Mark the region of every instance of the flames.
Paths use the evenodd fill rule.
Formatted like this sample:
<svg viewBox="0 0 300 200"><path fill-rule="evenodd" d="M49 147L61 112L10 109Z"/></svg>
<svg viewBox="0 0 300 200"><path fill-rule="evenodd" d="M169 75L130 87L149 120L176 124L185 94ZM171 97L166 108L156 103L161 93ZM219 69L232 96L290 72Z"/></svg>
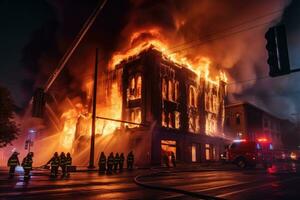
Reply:
<svg viewBox="0 0 300 200"><path fill-rule="evenodd" d="M125 60L129 58L137 55L141 52L151 47L156 49L161 52L165 58L171 61L187 68L191 70L197 74L199 78L202 76L208 81L215 84L218 84L218 81L221 80L227 83L227 78L225 72L219 70L219 74L213 79L210 75L210 66L212 62L210 58L203 56L199 56L201 57L195 56L198 58L192 60L188 58L182 54L174 52L168 47L167 42L163 42L162 40L156 39L151 39L151 40L139 42L135 47L132 47L124 51L120 52L116 52L113 56L109 65L111 70L116 66L121 63L121 61ZM132 42L138 37L138 33L134 33L131 40ZM154 30L149 31L153 34L153 32L156 33Z"/></svg>
<svg viewBox="0 0 300 200"><path fill-rule="evenodd" d="M210 66L212 62L209 57L197 56L193 59L190 59L182 54L173 52L169 47L168 42L160 37L158 29L151 29L146 33L152 37L146 40L140 39L140 36L144 34L144 31L138 31L133 34L130 41L131 45L128 49L114 53L109 63L109 70L114 71L115 67L123 61L128 59L131 57L136 56L141 52L149 48L154 48L161 52L164 58L180 65L179 66L188 68L197 74L199 78L203 78L210 83L217 86L221 81L227 81L227 78L224 72L221 71L213 80L210 75ZM64 111L61 118L62 120L61 143L63 147L71 149L76 134L87 135L91 135L91 115L87 109L82 109L75 108ZM108 90L105 94L105 97L101 97L101 101L105 100L105 103L97 104L97 116L100 116L112 119L117 119L121 120L122 110L122 96L120 90L121 79L110 79L107 86ZM101 134L105 135L113 133L116 129L120 128L121 123L108 120L97 119L96 124L96 134ZM92 80L86 80L83 87L86 92L87 98L91 100L92 86ZM81 120L77 119L81 118Z"/></svg>

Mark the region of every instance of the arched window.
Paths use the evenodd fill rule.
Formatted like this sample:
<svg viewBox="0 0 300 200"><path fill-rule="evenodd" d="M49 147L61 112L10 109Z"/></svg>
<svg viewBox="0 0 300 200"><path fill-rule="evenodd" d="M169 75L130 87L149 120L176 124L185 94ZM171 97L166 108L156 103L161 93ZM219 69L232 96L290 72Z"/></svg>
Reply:
<svg viewBox="0 0 300 200"><path fill-rule="evenodd" d="M165 113L166 112L162 111L162 117L161 115L162 120L161 118L161 124L163 127L167 127L168 123L167 125L166 117L167 118Z"/></svg>
<svg viewBox="0 0 300 200"><path fill-rule="evenodd" d="M137 79L136 83L137 81L136 86L136 98L141 98L142 84L142 79L141 75L139 75L138 74Z"/></svg>
<svg viewBox="0 0 300 200"><path fill-rule="evenodd" d="M174 112L175 120L175 128L178 129L180 128L180 112L176 111Z"/></svg>
<svg viewBox="0 0 300 200"><path fill-rule="evenodd" d="M197 104L197 97L195 87L191 86L190 85L189 92L189 105L194 107L198 107L196 106Z"/></svg>
<svg viewBox="0 0 300 200"><path fill-rule="evenodd" d="M163 78L162 81L162 97L163 99L167 99L167 83L165 78Z"/></svg>
<svg viewBox="0 0 300 200"><path fill-rule="evenodd" d="M169 80L168 83L168 99L171 101L175 100L173 98L173 81Z"/></svg>
<svg viewBox="0 0 300 200"><path fill-rule="evenodd" d="M173 100L178 101L179 99L179 83L177 80L175 83L175 99Z"/></svg>

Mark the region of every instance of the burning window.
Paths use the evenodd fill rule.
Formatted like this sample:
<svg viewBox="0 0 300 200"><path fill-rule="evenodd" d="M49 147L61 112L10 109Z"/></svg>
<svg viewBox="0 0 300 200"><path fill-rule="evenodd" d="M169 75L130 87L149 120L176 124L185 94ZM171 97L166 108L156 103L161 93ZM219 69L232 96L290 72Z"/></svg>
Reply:
<svg viewBox="0 0 300 200"><path fill-rule="evenodd" d="M173 81L169 80L168 83L168 100L173 101L174 101L173 94L174 90L172 89L174 88L173 85Z"/></svg>
<svg viewBox="0 0 300 200"><path fill-rule="evenodd" d="M164 127L179 129L180 127L180 112L176 111L172 112L167 112L163 111L162 114L162 118L161 125Z"/></svg>
<svg viewBox="0 0 300 200"><path fill-rule="evenodd" d="M212 113L208 113L206 117L206 125L205 130L206 128L206 134L208 135L212 135L216 133L217 131L217 122L216 118Z"/></svg>
<svg viewBox="0 0 300 200"><path fill-rule="evenodd" d="M174 87L175 91L175 101L178 101L179 99L179 82L177 81L175 81L175 89Z"/></svg>
<svg viewBox="0 0 300 200"><path fill-rule="evenodd" d="M194 86L190 86L189 89L189 106L193 107L197 107L197 99L196 88Z"/></svg>
<svg viewBox="0 0 300 200"><path fill-rule="evenodd" d="M132 122L137 123L141 123L142 119L141 121L141 108L133 108L135 109L130 109L129 112L129 121ZM129 124L128 127L131 128L137 127L140 125Z"/></svg>
<svg viewBox="0 0 300 200"><path fill-rule="evenodd" d="M189 121L189 131L195 133L199 133L200 129L199 122L199 116L195 114L191 114L190 112Z"/></svg>
<svg viewBox="0 0 300 200"><path fill-rule="evenodd" d="M167 99L167 90L168 86L167 88L167 83L165 78L163 78L162 81L162 97L163 99Z"/></svg>
<svg viewBox="0 0 300 200"><path fill-rule="evenodd" d="M173 128L173 120L172 113L169 113L168 116L168 126L169 128Z"/></svg>
<svg viewBox="0 0 300 200"><path fill-rule="evenodd" d="M162 112L162 115L161 124L163 127L167 127L168 126L166 114L163 110Z"/></svg>
<svg viewBox="0 0 300 200"><path fill-rule="evenodd" d="M178 129L180 128L180 112L176 111L174 112L175 122L175 128Z"/></svg>
<svg viewBox="0 0 300 200"><path fill-rule="evenodd" d="M141 98L142 84L142 79L141 75L138 75L137 78L136 89L137 93L136 91L137 98Z"/></svg>
<svg viewBox="0 0 300 200"><path fill-rule="evenodd" d="M132 100L139 99L141 98L142 84L142 79L141 75L137 74L139 75L134 76L129 79L130 80L129 85L127 97L128 100Z"/></svg>

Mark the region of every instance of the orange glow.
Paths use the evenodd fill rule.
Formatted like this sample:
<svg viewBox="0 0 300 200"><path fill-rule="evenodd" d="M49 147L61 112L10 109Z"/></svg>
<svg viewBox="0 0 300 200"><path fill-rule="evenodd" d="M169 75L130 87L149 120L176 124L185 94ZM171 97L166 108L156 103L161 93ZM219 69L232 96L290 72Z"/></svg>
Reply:
<svg viewBox="0 0 300 200"><path fill-rule="evenodd" d="M268 142L268 139L266 138L260 138L259 137L258 142Z"/></svg>
<svg viewBox="0 0 300 200"><path fill-rule="evenodd" d="M220 71L213 80L210 75L210 66L212 62L210 58L202 56L197 56L192 60L187 58L181 53L174 53L169 48L169 44L160 36L159 29L153 28L146 31L146 32L152 36L149 40L141 39L140 36L145 30L133 33L130 41L131 47L126 50L115 52L108 64L110 70L115 73L116 66L122 62L127 60L134 56L138 56L143 50L153 48L161 52L163 59L176 63L176 67L184 67L193 71L198 77L197 83L202 79L207 83L208 87L206 90L207 101L211 102L207 107L206 111L217 115L221 102L217 101L221 82L227 82L227 78L225 73ZM61 145L66 148L71 148L75 139L79 135L91 135L91 115L88 111L88 102L87 105L81 105L81 109L74 107L63 112L61 119L62 123L61 140ZM109 88L103 97L101 103L97 104L97 115L108 118L122 120L122 96L119 90L121 86L122 81L114 76L108 75L105 88ZM162 95L164 99L168 98L169 100L176 101L179 96L179 85L176 81L162 79ZM101 134L105 135L113 133L115 130L120 128L121 123L107 120L103 120L97 119L96 124L96 134ZM127 95L128 99L136 99L141 98L142 82L142 76L139 75L131 78ZM212 134L217 133L217 124L214 117L207 118L207 134ZM88 101L91 101L93 80L86 80L82 88L86 93ZM173 126L173 121L171 121L171 114L162 112L162 126ZM141 123L141 110L136 110L130 114L129 120L137 123ZM197 107L196 100L196 90L193 91L189 100L191 106ZM178 129L180 125L179 118L179 114L175 113L174 126ZM194 116L194 121L198 121L198 116ZM199 124L196 123L194 129L198 129Z"/></svg>

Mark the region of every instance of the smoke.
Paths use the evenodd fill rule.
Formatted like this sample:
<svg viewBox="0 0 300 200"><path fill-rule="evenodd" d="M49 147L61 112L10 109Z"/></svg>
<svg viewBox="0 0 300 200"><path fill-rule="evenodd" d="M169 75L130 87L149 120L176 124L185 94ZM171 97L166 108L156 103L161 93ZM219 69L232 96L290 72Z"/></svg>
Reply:
<svg viewBox="0 0 300 200"><path fill-rule="evenodd" d="M94 25L68 63L62 74L52 88L52 93L59 93L59 96L78 96L83 89L83 83L90 79L94 63L94 51L96 47L100 48L101 66L101 71L105 71L113 53L123 51L142 41L149 39L157 38L165 42L175 52L179 53L192 60L200 56L206 56L212 59L214 63L213 69L225 68L230 82L257 78L267 73L264 34L268 27L279 21L285 7L290 3L286 0L245 1L233 0L230 3L216 0L188 0L184 1L158 0L123 0L116 2L110 0L96 21ZM42 86L45 82L89 15L97 5L98 1L46 1L49 8L49 18L42 27L32 35L32 39L24 49L23 58L24 67L28 70L31 75L29 79L24 80L24 89L29 90L37 86ZM230 102L241 98L241 94L247 94L259 90L254 81L246 84L231 84L229 90L229 96ZM257 102L265 102L266 98L259 96ZM261 18L258 16L263 16L270 12L271 14Z"/></svg>

